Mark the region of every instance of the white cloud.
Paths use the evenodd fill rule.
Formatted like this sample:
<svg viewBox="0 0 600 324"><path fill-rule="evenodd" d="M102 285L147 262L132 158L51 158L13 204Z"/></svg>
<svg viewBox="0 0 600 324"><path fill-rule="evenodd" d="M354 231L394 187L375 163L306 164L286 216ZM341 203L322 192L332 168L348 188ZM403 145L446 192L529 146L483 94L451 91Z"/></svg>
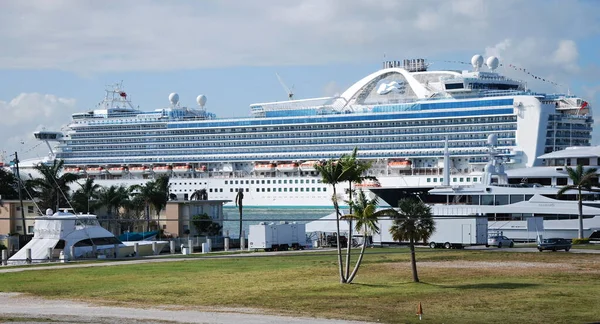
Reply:
<svg viewBox="0 0 600 324"><path fill-rule="evenodd" d="M323 88L323 96L338 96L346 89L344 89L334 81L329 81Z"/></svg>
<svg viewBox="0 0 600 324"><path fill-rule="evenodd" d="M160 70L248 65L270 65L291 64L302 65L365 61L386 52L403 58L413 56L436 56L455 51L479 51L486 46L499 43L505 39L534 39L542 42L554 39L567 40L554 54L556 60L571 60L576 53L575 43L568 43L573 36L585 37L600 30L600 10L595 10L595 2L529 1L485 1L479 0L437 1L300 0L292 2L265 0L259 2L223 1L178 2L153 0L125 1L30 0L2 3L0 13L0 42L3 46L0 68L59 69L85 73L89 71Z"/></svg>
<svg viewBox="0 0 600 324"><path fill-rule="evenodd" d="M20 159L30 157L38 157L47 155L48 151L46 145L36 141L33 136L33 132L44 129L53 130L59 130L63 126L61 122L57 122L55 116L62 116L76 112L75 104L75 100L68 98L61 98L53 95L34 93L21 93L16 97L9 101L0 101L0 136L5 144L2 148L2 155L6 158L7 154L11 154L17 150L21 156Z"/></svg>

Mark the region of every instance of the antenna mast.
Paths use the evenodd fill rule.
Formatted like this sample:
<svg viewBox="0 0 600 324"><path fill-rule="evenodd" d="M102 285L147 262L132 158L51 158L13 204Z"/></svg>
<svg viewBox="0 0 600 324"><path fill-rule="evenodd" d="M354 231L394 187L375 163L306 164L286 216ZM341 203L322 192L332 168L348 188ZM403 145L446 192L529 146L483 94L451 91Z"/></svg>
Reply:
<svg viewBox="0 0 600 324"><path fill-rule="evenodd" d="M292 85L291 89L287 87L278 73L275 73L277 77L279 82L282 86L284 90L287 94L289 99L292 100L294 95L293 91L294 85Z"/></svg>

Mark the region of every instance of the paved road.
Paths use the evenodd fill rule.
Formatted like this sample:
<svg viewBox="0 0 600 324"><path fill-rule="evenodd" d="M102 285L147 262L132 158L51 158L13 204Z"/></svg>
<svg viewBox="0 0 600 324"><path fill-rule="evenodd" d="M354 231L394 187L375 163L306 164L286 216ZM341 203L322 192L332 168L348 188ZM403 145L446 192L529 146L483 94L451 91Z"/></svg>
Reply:
<svg viewBox="0 0 600 324"><path fill-rule="evenodd" d="M301 317L288 317L263 314L256 310L241 309L236 311L231 309L222 310L218 309L207 309L207 311L189 310L180 310L164 308L150 308L146 309L119 307L97 306L79 302L60 300L50 300L13 293L0 293L0 318L21 317L20 323L25 319L29 319L31 323L42 323L56 321L70 323L124 323L128 324L137 323L163 323L167 322L186 323L237 324L243 323L248 324L295 324L304 323L327 324L359 324L364 322L333 320Z"/></svg>
<svg viewBox="0 0 600 324"><path fill-rule="evenodd" d="M491 247L487 248L483 246L478 246L466 248L473 250L481 250L493 252L532 252L541 253L534 247L519 247L518 245L512 248L497 248ZM572 249L567 253L600 254L600 249ZM545 251L542 253L554 253L551 251ZM566 251L562 250L555 253L561 252L563 253Z"/></svg>

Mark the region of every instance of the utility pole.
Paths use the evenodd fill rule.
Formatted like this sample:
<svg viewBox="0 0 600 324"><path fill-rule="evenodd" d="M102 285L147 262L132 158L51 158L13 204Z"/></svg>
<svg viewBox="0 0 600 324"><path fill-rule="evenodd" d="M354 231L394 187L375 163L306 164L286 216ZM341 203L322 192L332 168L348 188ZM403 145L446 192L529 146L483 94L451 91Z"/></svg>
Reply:
<svg viewBox="0 0 600 324"><path fill-rule="evenodd" d="M28 234L27 233L26 223L24 211L23 201L22 196L21 179L19 169L19 165L18 154L19 153L15 152L15 159L14 159L16 170L16 174L18 185L18 195L20 203L20 207L21 215L23 230L24 235Z"/></svg>

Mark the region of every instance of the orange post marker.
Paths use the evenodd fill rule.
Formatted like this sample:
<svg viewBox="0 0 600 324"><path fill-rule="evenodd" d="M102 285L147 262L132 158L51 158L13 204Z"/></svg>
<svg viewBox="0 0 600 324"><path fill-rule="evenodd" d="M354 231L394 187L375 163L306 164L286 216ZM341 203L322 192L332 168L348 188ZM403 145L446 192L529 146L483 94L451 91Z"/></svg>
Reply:
<svg viewBox="0 0 600 324"><path fill-rule="evenodd" d="M420 301L417 307L417 315L419 316L419 320L421 320L422 319L423 311L421 302Z"/></svg>

